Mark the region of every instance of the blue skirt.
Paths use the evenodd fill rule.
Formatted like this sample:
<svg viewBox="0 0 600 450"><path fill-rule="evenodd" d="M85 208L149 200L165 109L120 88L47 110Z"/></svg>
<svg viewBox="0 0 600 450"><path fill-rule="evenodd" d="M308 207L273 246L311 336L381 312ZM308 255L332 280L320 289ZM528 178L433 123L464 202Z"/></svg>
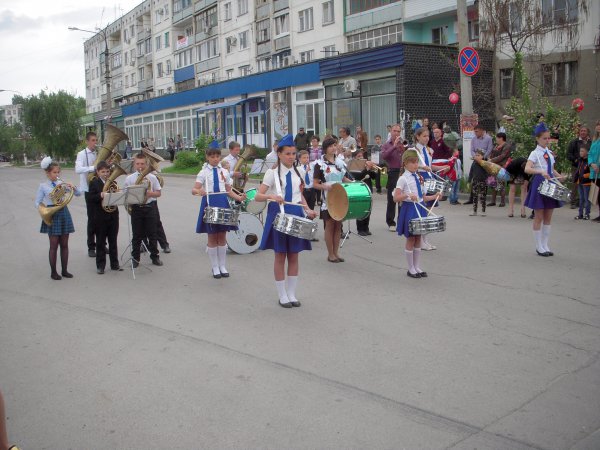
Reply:
<svg viewBox="0 0 600 450"><path fill-rule="evenodd" d="M527 196L525 202L525 206L531 209L552 209L561 207L564 203L559 201L543 195L538 192L538 188L542 183L544 181L544 177L542 175L536 174L532 179L529 186Z"/></svg>
<svg viewBox="0 0 600 450"><path fill-rule="evenodd" d="M237 226L224 225L218 224L210 224L203 221L204 212L207 205L207 196L204 196L201 201L201 205L196 227L196 233L202 233L213 234L221 232L226 232L232 230L238 230ZM228 199L228 195L225 193L218 193L214 194L210 194L210 205L213 207L217 207L230 209L230 205Z"/></svg>
<svg viewBox="0 0 600 450"><path fill-rule="evenodd" d="M421 217L427 217L428 213L424 206L419 203L415 204L411 202L406 201L403 202L399 212L397 224L397 231L398 235L403 235L408 238L408 237L413 236L409 231L409 224L410 220L420 217L419 216L415 207L416 206L418 208L421 215Z"/></svg>
<svg viewBox="0 0 600 450"><path fill-rule="evenodd" d="M73 233L75 231L72 219L69 211L67 205L65 207L56 212L52 217L52 225L50 226L47 225L42 221L40 229L40 233L44 233L50 235L61 235Z"/></svg>
<svg viewBox="0 0 600 450"><path fill-rule="evenodd" d="M287 235L278 231L273 228L273 223L275 218L280 211L280 206L275 202L270 202L268 207L260 249L263 250L268 249L272 249L277 253L298 253L304 250L312 250L310 242L306 239L302 239ZM284 205L284 210L286 213L301 217L304 217L302 206L290 205Z"/></svg>

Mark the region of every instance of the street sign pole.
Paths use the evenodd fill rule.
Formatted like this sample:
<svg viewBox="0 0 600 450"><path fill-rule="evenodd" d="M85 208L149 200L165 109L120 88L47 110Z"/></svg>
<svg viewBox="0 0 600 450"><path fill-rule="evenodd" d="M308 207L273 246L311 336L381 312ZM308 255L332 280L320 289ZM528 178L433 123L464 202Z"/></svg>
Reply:
<svg viewBox="0 0 600 450"><path fill-rule="evenodd" d="M473 113L472 92L472 87L471 78L461 71L460 76L460 83L461 111L462 115L469 115ZM457 13L458 33L459 49L462 49L468 45L468 35L467 26L468 22L466 0L457 0ZM463 160L464 176L468 176L471 165L471 139L463 139Z"/></svg>

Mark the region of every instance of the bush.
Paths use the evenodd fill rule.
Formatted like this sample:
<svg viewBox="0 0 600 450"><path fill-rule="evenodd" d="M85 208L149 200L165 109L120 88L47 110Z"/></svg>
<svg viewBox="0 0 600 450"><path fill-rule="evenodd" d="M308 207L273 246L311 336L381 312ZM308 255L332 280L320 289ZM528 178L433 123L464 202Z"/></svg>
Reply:
<svg viewBox="0 0 600 450"><path fill-rule="evenodd" d="M181 151L176 154L173 166L176 169L183 169L195 167L200 169L202 165L205 161L205 156L204 152L186 151Z"/></svg>

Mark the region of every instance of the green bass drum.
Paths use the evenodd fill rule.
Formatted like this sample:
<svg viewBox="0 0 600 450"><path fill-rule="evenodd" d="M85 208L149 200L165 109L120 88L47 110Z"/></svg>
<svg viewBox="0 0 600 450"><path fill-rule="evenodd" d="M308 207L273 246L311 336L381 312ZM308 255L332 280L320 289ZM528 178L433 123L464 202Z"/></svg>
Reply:
<svg viewBox="0 0 600 450"><path fill-rule="evenodd" d="M350 220L354 219L359 220L365 219L371 213L372 203L371 191L365 183L361 182L352 182L348 183L335 183L327 193L327 207L330 217L337 221Z"/></svg>

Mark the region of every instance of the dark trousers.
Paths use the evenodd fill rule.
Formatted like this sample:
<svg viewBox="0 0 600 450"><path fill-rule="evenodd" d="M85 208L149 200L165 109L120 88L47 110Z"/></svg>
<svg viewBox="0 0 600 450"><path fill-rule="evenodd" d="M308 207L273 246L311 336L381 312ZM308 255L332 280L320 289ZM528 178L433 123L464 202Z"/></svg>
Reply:
<svg viewBox="0 0 600 450"><path fill-rule="evenodd" d="M157 244L157 205L155 201L145 205L132 205L131 223L133 236L131 245L132 245L131 255L134 260L139 262L140 254L140 247L143 239L147 238L148 242L148 249L152 260L158 259L159 254Z"/></svg>
<svg viewBox="0 0 600 450"><path fill-rule="evenodd" d="M317 198L317 190L313 188L308 188L304 189L303 194L308 206L311 210L314 210Z"/></svg>
<svg viewBox="0 0 600 450"><path fill-rule="evenodd" d="M577 183L573 182L571 188L571 206L575 206L579 204L578 196L579 197L578 187ZM574 167L572 171L572 180L575 180L576 178L577 171L577 167Z"/></svg>
<svg viewBox="0 0 600 450"><path fill-rule="evenodd" d="M95 230L96 226L95 223L95 217L97 205L91 202L89 198L89 193L85 191L85 198L87 213L87 243L88 251L96 249Z"/></svg>
<svg viewBox="0 0 600 450"><path fill-rule="evenodd" d="M118 268L119 264L117 244L117 237L119 229L119 215L117 211L113 213L96 213L96 226L95 231L98 242L103 242L108 239L110 266L112 268ZM105 269L106 264L106 250L104 245L99 245L96 251L96 262L97 268Z"/></svg>
<svg viewBox="0 0 600 450"><path fill-rule="evenodd" d="M157 204L156 208L157 220L157 239L158 243L163 250L169 246L160 216L160 212ZM147 238L144 239L144 243L148 248L149 243ZM157 202L152 202L155 203Z"/></svg>
<svg viewBox="0 0 600 450"><path fill-rule="evenodd" d="M486 181L479 181L473 180L472 184L473 200L473 209L474 213L477 213L478 205L478 200L481 204L481 210L484 214L486 210L486 206L487 186Z"/></svg>
<svg viewBox="0 0 600 450"><path fill-rule="evenodd" d="M368 174L369 175L371 179L375 181L375 187L377 192L380 193L382 189L381 182L381 174L379 170L375 170L377 171L369 171Z"/></svg>
<svg viewBox="0 0 600 450"><path fill-rule="evenodd" d="M400 175L400 169L390 169L388 172L388 179L386 187L387 189L387 198L386 221L387 225L391 226L396 224L396 204L393 199L393 192L396 187L397 182Z"/></svg>
<svg viewBox="0 0 600 450"><path fill-rule="evenodd" d="M356 219L357 232L361 232L362 231L366 232L369 231L370 217L370 213L365 219L357 220ZM372 183L372 179L370 178L363 178L363 182L368 186L372 194L373 190Z"/></svg>

